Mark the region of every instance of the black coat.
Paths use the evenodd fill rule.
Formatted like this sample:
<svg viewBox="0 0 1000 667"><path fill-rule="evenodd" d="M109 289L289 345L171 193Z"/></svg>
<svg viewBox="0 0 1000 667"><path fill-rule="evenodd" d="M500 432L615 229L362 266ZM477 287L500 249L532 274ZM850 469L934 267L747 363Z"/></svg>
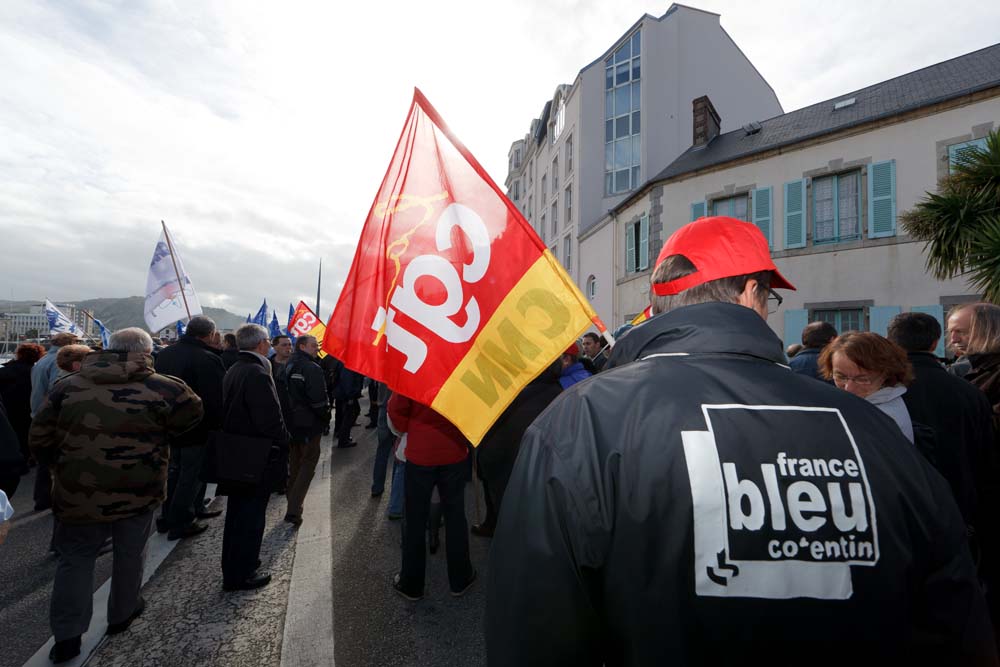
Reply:
<svg viewBox="0 0 1000 667"><path fill-rule="evenodd" d="M932 353L908 353L916 378L902 397L913 421L929 426L934 430L936 446L934 454L937 468L950 484L959 507L967 523L981 533L997 520L997 508L987 509L996 501L1000 483L997 454L993 442L990 405L985 395L973 385L949 373ZM979 500L985 500L986 515L977 517Z"/></svg>
<svg viewBox="0 0 1000 667"><path fill-rule="evenodd" d="M171 446L201 446L206 444L209 432L221 428L222 420L222 405L223 381L226 371L219 353L194 336L184 335L174 344L162 350L155 360L155 368L158 373L181 379L201 398L204 409L204 417L196 427L171 439Z"/></svg>
<svg viewBox="0 0 1000 667"><path fill-rule="evenodd" d="M562 391L560 381L561 362L557 361L524 388L492 426L476 449L478 473L485 480L499 510L525 432L532 423Z"/></svg>
<svg viewBox="0 0 1000 667"><path fill-rule="evenodd" d="M683 307L649 320L619 341L605 371L564 391L528 429L512 475L490 553L486 621L489 665L627 665L904 664L932 658L949 665L968 664L970 654L997 662L991 627L967 543L965 526L947 484L885 414L862 399L788 370L781 342L754 311L734 304L712 303Z"/></svg>
<svg viewBox="0 0 1000 667"><path fill-rule="evenodd" d="M0 398L3 402L7 412L8 421L16 434L23 452L27 451L27 437L31 422L31 409L30 405L31 387L31 371L33 364L20 360L14 359L0 367Z"/></svg>
<svg viewBox="0 0 1000 667"><path fill-rule="evenodd" d="M222 430L229 433L270 439L274 442L272 454L261 484L269 490L277 489L286 474L281 468L288 445L289 437L282 417L280 405L268 365L251 352L240 352L239 359L226 373L223 386L223 415ZM261 490L237 483L222 482L218 485L217 495L249 495L257 493Z"/></svg>
<svg viewBox="0 0 1000 667"><path fill-rule="evenodd" d="M291 422L288 426L293 439L297 442L307 440L321 434L330 420L330 407L326 390L326 380L324 371L313 357L297 350L291 357L287 363L285 371L291 418Z"/></svg>
<svg viewBox="0 0 1000 667"><path fill-rule="evenodd" d="M3 401L0 401L0 482L7 484L12 481L16 482L17 478L25 472L26 466L17 436L9 422ZM13 495L13 489L1 487L9 495Z"/></svg>
<svg viewBox="0 0 1000 667"><path fill-rule="evenodd" d="M239 359L239 353L238 349L232 348L226 348L221 353L221 358L226 371Z"/></svg>

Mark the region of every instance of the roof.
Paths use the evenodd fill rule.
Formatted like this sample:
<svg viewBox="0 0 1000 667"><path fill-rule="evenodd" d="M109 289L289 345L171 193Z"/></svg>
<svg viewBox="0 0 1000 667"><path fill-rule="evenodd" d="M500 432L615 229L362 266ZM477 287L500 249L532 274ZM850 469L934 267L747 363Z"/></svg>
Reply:
<svg viewBox="0 0 1000 667"><path fill-rule="evenodd" d="M740 129L719 135L705 146L691 147L647 183L657 182L825 135L1000 85L1000 43L950 60L946 61L828 100L760 122L761 130L751 135ZM834 104L852 99L854 103L835 110ZM629 196L618 208L634 198Z"/></svg>

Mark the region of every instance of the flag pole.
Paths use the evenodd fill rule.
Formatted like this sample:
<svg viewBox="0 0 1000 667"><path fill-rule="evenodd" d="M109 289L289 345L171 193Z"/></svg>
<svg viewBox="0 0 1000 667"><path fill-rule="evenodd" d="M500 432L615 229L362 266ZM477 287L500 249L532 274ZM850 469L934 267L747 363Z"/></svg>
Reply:
<svg viewBox="0 0 1000 667"><path fill-rule="evenodd" d="M190 322L191 316L188 305L184 288L184 284L180 276L171 240L164 221L161 219L161 224L163 228L164 235L166 239L172 262L180 289L188 319Z"/></svg>
<svg viewBox="0 0 1000 667"><path fill-rule="evenodd" d="M90 312L85 309L81 308L79 310L85 315L93 322L96 324L96 320ZM92 340L97 340L97 338L90 334L84 333L84 336Z"/></svg>
<svg viewBox="0 0 1000 667"><path fill-rule="evenodd" d="M319 263L319 267L317 285L316 310L316 315L318 319L320 316L320 304L321 286L322 264L322 258L320 258Z"/></svg>

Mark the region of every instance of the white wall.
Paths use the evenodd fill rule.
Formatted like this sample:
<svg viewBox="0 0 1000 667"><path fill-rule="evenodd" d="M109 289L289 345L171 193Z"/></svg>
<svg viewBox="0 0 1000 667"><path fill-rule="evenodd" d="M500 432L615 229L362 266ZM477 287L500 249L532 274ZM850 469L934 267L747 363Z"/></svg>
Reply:
<svg viewBox="0 0 1000 667"><path fill-rule="evenodd" d="M604 323L612 330L620 323L614 319L613 302L615 289L614 278L614 225L606 225L579 242L579 260L578 264L581 268L578 274L578 285L587 297L586 284L590 275L594 275L597 281L597 293L591 304Z"/></svg>

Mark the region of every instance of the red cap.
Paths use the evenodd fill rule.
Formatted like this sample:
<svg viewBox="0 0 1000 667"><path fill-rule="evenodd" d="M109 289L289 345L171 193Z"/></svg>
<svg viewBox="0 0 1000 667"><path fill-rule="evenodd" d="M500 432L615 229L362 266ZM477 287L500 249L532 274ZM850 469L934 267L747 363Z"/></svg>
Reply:
<svg viewBox="0 0 1000 667"><path fill-rule="evenodd" d="M574 341L564 353L565 354L570 355L574 357L579 357L580 351L578 344Z"/></svg>
<svg viewBox="0 0 1000 667"><path fill-rule="evenodd" d="M780 274L772 260L766 238L756 225L734 218L718 216L702 218L679 229L665 243L656 261L657 266L669 256L682 254L696 266L696 272L666 283L653 283L653 291L660 296L675 295L685 290L714 280L764 271L772 271L771 288L796 290L794 286Z"/></svg>

